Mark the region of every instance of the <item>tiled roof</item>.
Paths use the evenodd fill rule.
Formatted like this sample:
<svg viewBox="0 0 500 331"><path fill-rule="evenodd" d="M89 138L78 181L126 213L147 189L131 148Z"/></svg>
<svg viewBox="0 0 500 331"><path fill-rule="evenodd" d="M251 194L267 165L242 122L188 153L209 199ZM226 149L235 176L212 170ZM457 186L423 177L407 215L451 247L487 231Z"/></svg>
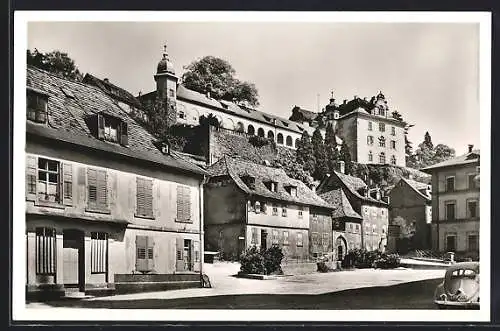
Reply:
<svg viewBox="0 0 500 331"><path fill-rule="evenodd" d="M210 167L210 172L212 176L230 176L238 187L247 194L253 194L282 201L331 209L333 208L326 202L317 195L302 182L288 177L283 169L271 167L238 159L236 159L225 156ZM240 177L247 175L255 178L255 188L252 189L247 186ZM270 191L264 183L270 180L277 182L278 184L277 192ZM288 185L297 187L297 197L290 195L284 188Z"/></svg>
<svg viewBox="0 0 500 331"><path fill-rule="evenodd" d="M346 217L349 218L362 219L362 217L356 212L354 210L343 190L344 189L338 188L340 189L336 189L320 194L320 197L327 202L334 208L332 214L332 218L342 218Z"/></svg>
<svg viewBox="0 0 500 331"><path fill-rule="evenodd" d="M316 119L319 114L315 112L308 110L302 108L298 106L294 106L292 110L292 114L289 119L290 121L303 120L312 121Z"/></svg>
<svg viewBox="0 0 500 331"><path fill-rule="evenodd" d="M155 138L117 105L113 98L109 96L97 87L78 82L66 80L57 76L34 67L28 66L27 71L27 88L31 88L48 95L48 125L27 123L27 133L104 151L156 163L187 172L201 174L207 173L195 164L175 155L163 155L154 144ZM91 132L87 123L90 118L100 112L119 118L128 124L128 147L99 140ZM72 94L73 98L67 96L63 90Z"/></svg>
<svg viewBox="0 0 500 331"><path fill-rule="evenodd" d="M446 167L467 164L471 164L479 162L480 155L480 151L481 150L477 149L469 153L441 162L425 168L420 169L420 170L428 173L432 171L433 170Z"/></svg>
<svg viewBox="0 0 500 331"><path fill-rule="evenodd" d="M102 80L92 75L87 73L83 79L83 83L93 85L99 88L106 93L119 100L133 106L140 108L142 103L129 92L113 84L108 81Z"/></svg>
<svg viewBox="0 0 500 331"><path fill-rule="evenodd" d="M358 191L359 189L363 188L367 189L368 188L366 184L360 178L341 173L337 172L333 173L342 181L345 186L351 193L357 197L366 201L374 202L383 204L387 204L384 201L378 200L368 196L361 195Z"/></svg>
<svg viewBox="0 0 500 331"><path fill-rule="evenodd" d="M215 108L220 111L244 118L272 125L284 129L293 131L301 134L304 129L303 127L294 122L284 118L264 112L246 107L241 106L229 101L221 100L217 100L213 98L208 98L207 95L191 90L180 84L177 86L177 98ZM142 100L154 98L157 92L153 91L144 95L140 99Z"/></svg>
<svg viewBox="0 0 500 331"><path fill-rule="evenodd" d="M424 194L423 190L427 192L427 189L431 187L430 185L416 181L410 179L402 178L400 179L405 182L413 189L427 200L431 200L430 191L429 194Z"/></svg>

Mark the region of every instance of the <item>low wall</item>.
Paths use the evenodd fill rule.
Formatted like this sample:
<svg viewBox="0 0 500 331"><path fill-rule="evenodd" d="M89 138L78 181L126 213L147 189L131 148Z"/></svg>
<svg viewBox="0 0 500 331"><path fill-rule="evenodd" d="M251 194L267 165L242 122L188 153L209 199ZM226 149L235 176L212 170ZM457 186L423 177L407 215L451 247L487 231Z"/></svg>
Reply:
<svg viewBox="0 0 500 331"><path fill-rule="evenodd" d="M281 267L284 274L287 275L308 274L317 272L317 266L316 262L301 262L297 263L294 263L282 264Z"/></svg>
<svg viewBox="0 0 500 331"><path fill-rule="evenodd" d="M196 274L191 274L115 274L115 294L133 293L144 292L161 291L178 289L203 287L200 274Z"/></svg>

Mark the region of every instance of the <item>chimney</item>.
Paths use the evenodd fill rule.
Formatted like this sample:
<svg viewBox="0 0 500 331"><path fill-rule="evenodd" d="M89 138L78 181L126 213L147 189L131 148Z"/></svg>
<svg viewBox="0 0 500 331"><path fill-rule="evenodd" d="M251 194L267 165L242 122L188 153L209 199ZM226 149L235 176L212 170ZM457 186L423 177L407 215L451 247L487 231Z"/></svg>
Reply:
<svg viewBox="0 0 500 331"><path fill-rule="evenodd" d="M408 177L408 179L413 180L413 174L409 174Z"/></svg>
<svg viewBox="0 0 500 331"><path fill-rule="evenodd" d="M473 146L475 145L469 144L468 147L468 153L471 153L473 149Z"/></svg>
<svg viewBox="0 0 500 331"><path fill-rule="evenodd" d="M105 83L109 83L109 79L108 78L104 78L103 80Z"/></svg>
<svg viewBox="0 0 500 331"><path fill-rule="evenodd" d="M345 162L343 161L339 161L338 164L339 172L343 174L345 174Z"/></svg>

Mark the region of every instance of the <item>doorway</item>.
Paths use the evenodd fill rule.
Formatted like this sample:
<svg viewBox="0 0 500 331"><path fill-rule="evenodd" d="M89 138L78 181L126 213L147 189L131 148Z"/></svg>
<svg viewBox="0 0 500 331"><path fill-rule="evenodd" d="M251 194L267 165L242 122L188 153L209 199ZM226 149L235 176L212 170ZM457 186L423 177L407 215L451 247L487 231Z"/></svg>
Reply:
<svg viewBox="0 0 500 331"><path fill-rule="evenodd" d="M346 253L347 251L347 244L345 239L341 236L340 236L336 239L337 255L337 261L343 261Z"/></svg>
<svg viewBox="0 0 500 331"><path fill-rule="evenodd" d="M68 230L64 230L63 235L63 283L66 288L78 288L81 292L84 288L85 271L84 254L84 232L77 230L70 229Z"/></svg>
<svg viewBox="0 0 500 331"><path fill-rule="evenodd" d="M267 248L267 231L265 230L261 230L261 248L262 250L266 250Z"/></svg>
<svg viewBox="0 0 500 331"><path fill-rule="evenodd" d="M192 259L191 255L192 251L192 241L188 239L185 239L184 242L184 250L183 254L184 264L184 270L188 271L192 271Z"/></svg>

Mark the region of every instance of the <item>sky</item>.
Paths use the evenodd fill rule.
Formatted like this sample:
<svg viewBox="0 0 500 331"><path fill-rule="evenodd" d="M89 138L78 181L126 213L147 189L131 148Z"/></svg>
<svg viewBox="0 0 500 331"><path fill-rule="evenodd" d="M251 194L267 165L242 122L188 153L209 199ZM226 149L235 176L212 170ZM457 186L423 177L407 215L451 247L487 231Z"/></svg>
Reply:
<svg viewBox="0 0 500 331"><path fill-rule="evenodd" d="M65 51L76 63L80 71L104 78L136 95L140 92L145 93L155 90L154 74L165 43L178 76L182 75L184 66L206 55L211 55L227 60L236 71L237 78L254 83L259 91L260 110L288 118L294 105L316 112L328 103L332 90L338 103L356 96L370 98L382 90L391 109L400 112L405 120L415 126L410 129L409 138L415 149L422 140L426 131L430 133L434 145L442 143L454 148L458 155L465 153L469 144L480 145L479 102L479 23L342 23L320 22L83 22L30 22L28 26L28 48L46 52L54 50Z"/></svg>

